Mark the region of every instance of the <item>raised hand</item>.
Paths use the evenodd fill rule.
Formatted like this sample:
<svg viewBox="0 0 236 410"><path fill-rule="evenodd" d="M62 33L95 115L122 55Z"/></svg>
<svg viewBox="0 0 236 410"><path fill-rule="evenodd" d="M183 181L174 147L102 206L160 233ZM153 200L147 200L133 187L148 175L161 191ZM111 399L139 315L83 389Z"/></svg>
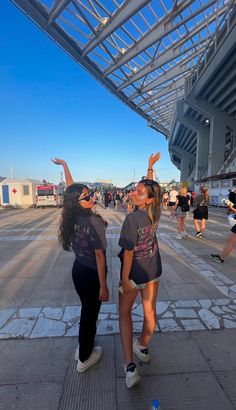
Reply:
<svg viewBox="0 0 236 410"><path fill-rule="evenodd" d="M57 158L52 158L51 160L54 164L59 165L64 165L65 164L65 160Z"/></svg>
<svg viewBox="0 0 236 410"><path fill-rule="evenodd" d="M54 164L63 166L66 182L67 187L68 187L73 184L73 179L71 175L70 171L67 164L65 160L57 158L52 158L51 160Z"/></svg>
<svg viewBox="0 0 236 410"><path fill-rule="evenodd" d="M155 154L154 153L150 155L152 156L149 157L149 168L151 168L161 157L161 153L159 152Z"/></svg>

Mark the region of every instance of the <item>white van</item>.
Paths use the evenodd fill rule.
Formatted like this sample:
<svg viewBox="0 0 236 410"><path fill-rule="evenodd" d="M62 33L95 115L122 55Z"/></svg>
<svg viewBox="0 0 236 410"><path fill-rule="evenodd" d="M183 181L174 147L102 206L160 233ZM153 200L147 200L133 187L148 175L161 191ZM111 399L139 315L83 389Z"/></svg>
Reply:
<svg viewBox="0 0 236 410"><path fill-rule="evenodd" d="M58 185L50 184L44 184L42 185L38 185L36 188L36 208L49 206L58 207L62 207L63 201L63 195L64 191L62 186Z"/></svg>

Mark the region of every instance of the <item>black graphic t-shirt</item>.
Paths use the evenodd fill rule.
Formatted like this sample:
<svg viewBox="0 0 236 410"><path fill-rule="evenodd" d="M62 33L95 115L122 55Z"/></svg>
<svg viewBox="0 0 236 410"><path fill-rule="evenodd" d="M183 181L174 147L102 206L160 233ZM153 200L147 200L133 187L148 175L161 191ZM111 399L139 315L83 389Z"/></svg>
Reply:
<svg viewBox="0 0 236 410"><path fill-rule="evenodd" d="M77 221L74 227L74 237L72 245L72 248L79 263L89 267L97 270L97 266L96 262L95 251L97 249L106 249L107 244L106 240L104 223L101 219L94 215L87 216L78 216Z"/></svg>
<svg viewBox="0 0 236 410"><path fill-rule="evenodd" d="M162 267L156 235L157 224L152 225L147 214L146 210L139 209L130 214L127 215L123 224L120 237L119 244L124 250L134 250L134 256L129 278L134 280L138 284L143 284L153 280L160 276L162 272Z"/></svg>

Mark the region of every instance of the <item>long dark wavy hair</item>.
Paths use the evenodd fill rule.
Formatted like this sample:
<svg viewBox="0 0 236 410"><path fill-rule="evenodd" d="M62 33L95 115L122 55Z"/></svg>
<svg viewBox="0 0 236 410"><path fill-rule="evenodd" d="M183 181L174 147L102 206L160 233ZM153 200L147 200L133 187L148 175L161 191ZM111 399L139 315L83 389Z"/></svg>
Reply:
<svg viewBox="0 0 236 410"><path fill-rule="evenodd" d="M149 198L153 198L153 202L149 205L147 207L147 212L150 220L152 224L156 224L159 222L160 216L160 203L161 191L160 186L156 181L148 179L142 179L139 183L139 184L143 184L146 188L147 190L147 194Z"/></svg>
<svg viewBox="0 0 236 410"><path fill-rule="evenodd" d="M83 208L78 201L84 189L88 189L88 186L78 183L74 183L66 189L64 194L63 207L62 214L60 222L59 231L59 242L63 249L67 251L71 251L72 247L72 243L75 231L75 225L78 217L81 216L90 217L88 216L94 215L99 218L104 222L105 228L107 224L99 214L94 213L91 209Z"/></svg>

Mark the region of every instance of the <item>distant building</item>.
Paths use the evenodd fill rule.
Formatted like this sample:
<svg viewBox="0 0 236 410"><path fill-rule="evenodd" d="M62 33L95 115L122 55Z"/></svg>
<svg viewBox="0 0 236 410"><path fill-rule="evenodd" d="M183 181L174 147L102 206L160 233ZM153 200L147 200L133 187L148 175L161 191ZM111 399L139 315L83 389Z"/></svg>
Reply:
<svg viewBox="0 0 236 410"><path fill-rule="evenodd" d="M84 182L80 182L80 183L85 185L89 187L91 189L102 190L109 189L113 189L114 185L112 184L110 180L99 180L101 181L91 182L87 182L89 181Z"/></svg>
<svg viewBox="0 0 236 410"><path fill-rule="evenodd" d="M138 184L135 182L130 182L129 184L122 188L122 190L126 191L130 191L135 189L135 186Z"/></svg>
<svg viewBox="0 0 236 410"><path fill-rule="evenodd" d="M0 182L0 204L3 206L7 207L7 206L27 208L35 205L36 201L36 186L42 183L38 180L26 179L17 179L11 178L13 179L5 179Z"/></svg>
<svg viewBox="0 0 236 410"><path fill-rule="evenodd" d="M0 182L4 180L5 179L7 178L5 177L1 177L0 175Z"/></svg>
<svg viewBox="0 0 236 410"><path fill-rule="evenodd" d="M162 191L170 191L174 185L177 191L178 190L181 184L180 182L172 181L168 182L159 182L159 184L161 188Z"/></svg>

